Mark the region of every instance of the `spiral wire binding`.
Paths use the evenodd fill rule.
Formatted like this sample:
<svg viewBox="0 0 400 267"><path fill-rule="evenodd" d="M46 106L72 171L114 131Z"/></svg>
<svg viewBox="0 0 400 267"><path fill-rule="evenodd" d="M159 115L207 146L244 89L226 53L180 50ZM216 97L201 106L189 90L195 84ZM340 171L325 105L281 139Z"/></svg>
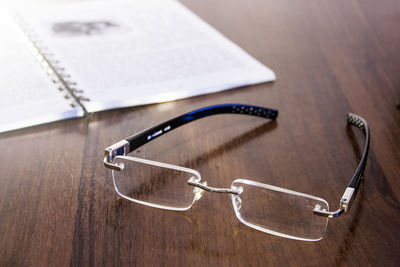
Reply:
<svg viewBox="0 0 400 267"><path fill-rule="evenodd" d="M47 75L51 78L52 82L56 85L58 89L63 95L64 99L70 100L70 106L74 108L79 106L83 109L84 116L87 116L89 113L85 107L82 102L88 102L91 100L83 95L84 90L77 88L77 83L72 81L70 75L66 73L64 68L60 66L60 62L54 58L54 54L50 53L47 46L45 46L32 29L24 23L23 19L17 14L14 14L14 19L19 29L22 33L26 40L33 56L38 62Z"/></svg>

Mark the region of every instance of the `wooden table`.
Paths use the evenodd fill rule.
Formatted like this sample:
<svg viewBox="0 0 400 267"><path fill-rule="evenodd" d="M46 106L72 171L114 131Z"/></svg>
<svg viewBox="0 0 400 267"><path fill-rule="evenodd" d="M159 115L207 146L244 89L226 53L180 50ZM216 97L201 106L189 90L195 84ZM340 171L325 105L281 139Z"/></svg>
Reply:
<svg viewBox="0 0 400 267"><path fill-rule="evenodd" d="M400 98L400 6L399 0L294 1L186 0L182 2L209 23L277 73L278 78L275 82L167 103L98 113L86 119L70 120L8 133L0 135L0 266L63 266L67 265L110 266L114 265L135 266L328 266L336 265L355 266L400 266L400 204L400 109L396 106ZM169 212L132 203L119 198L114 191L109 170L103 167L103 151L105 147L129 135L185 112L208 105L235 102L259 105L279 109L280 115L275 124L247 116L221 115L197 121L160 138L137 150L133 155L197 169L212 186L227 187L235 178L246 178L322 197L330 203L332 209L337 208L338 202L357 165L365 140L359 130L346 127L345 115L350 110L369 121L371 131L371 146L364 180L349 214L330 220L325 238L318 242L304 242L285 239L255 231L239 223L235 216L228 196L208 193L187 212Z"/></svg>

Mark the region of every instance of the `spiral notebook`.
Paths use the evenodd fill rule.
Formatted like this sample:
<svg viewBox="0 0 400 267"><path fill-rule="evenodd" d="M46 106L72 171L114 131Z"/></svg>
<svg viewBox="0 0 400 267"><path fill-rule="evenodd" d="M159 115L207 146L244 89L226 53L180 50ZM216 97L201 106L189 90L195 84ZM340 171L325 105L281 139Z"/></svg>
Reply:
<svg viewBox="0 0 400 267"><path fill-rule="evenodd" d="M0 15L0 110L2 114L0 118L0 132L76 117L83 117L90 113L110 109L168 101L274 80L275 74L236 45L218 32L178 2L171 0L132 1L95 1L57 5L44 8L31 8Z"/></svg>

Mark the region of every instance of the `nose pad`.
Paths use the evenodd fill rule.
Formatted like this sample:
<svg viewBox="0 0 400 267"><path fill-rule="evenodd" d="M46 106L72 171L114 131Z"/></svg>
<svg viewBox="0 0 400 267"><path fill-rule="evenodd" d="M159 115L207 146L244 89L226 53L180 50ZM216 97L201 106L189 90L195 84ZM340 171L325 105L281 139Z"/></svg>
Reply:
<svg viewBox="0 0 400 267"><path fill-rule="evenodd" d="M239 210L240 210L242 202L242 200L239 195L235 196L234 197L234 203L238 211Z"/></svg>
<svg viewBox="0 0 400 267"><path fill-rule="evenodd" d="M195 187L193 190L193 192L195 196L195 201L198 201L203 195L205 191L202 189L198 187ZM199 179L195 179L195 177L192 177L188 180L191 181L198 182ZM202 184L206 186L207 186L207 182L205 181L200 184Z"/></svg>
<svg viewBox="0 0 400 267"><path fill-rule="evenodd" d="M205 191L202 189L197 187L193 189L193 193L195 194L195 201L198 201L203 195ZM207 182L205 181L201 184L206 185L207 185Z"/></svg>
<svg viewBox="0 0 400 267"><path fill-rule="evenodd" d="M204 190L203 190L199 188L195 188L193 191L193 192L195 196L195 201L199 201L197 200L201 199L202 195L204 194Z"/></svg>

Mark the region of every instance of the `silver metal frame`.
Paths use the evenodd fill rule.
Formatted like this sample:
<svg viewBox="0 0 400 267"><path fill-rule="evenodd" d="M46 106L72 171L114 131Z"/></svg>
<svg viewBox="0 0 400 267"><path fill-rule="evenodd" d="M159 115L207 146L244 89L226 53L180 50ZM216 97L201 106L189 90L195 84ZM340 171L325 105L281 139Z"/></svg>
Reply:
<svg viewBox="0 0 400 267"><path fill-rule="evenodd" d="M243 190L242 188L217 188L208 186L206 181L202 182L203 183L197 182L195 181L192 176L187 182L187 184L201 189L209 192L222 193L238 195L240 195Z"/></svg>
<svg viewBox="0 0 400 267"><path fill-rule="evenodd" d="M188 122L210 115L226 113L234 113L236 111L226 110L226 107L235 109L235 105L226 104L221 106L212 106L208 108L194 111L168 121L118 142L106 148L103 162L106 167L113 170L113 176L115 191L122 197L135 202L145 205L158 208L181 211L189 209L195 201L199 200L205 191L231 195L236 215L241 222L248 226L261 231L283 237L307 241L317 241L317 239L308 239L290 236L263 228L253 224L248 223L238 215L238 209L235 205L234 199L240 199L240 195L243 191L243 187L235 187L232 183L232 188L220 188L208 186L206 181L201 182L201 176L197 171L174 165L126 156L130 152L159 136L165 131L169 131L172 125L176 128ZM119 192L114 179L114 171L120 171L124 169L124 164L115 162L115 158L122 158L147 164L188 172L194 175L187 182L187 184L196 188L192 191L195 195L192 203L186 207L178 207L178 208L160 205L137 200L125 196ZM351 204L355 197L356 193L363 178L363 173L365 168L368 155L370 135L367 122L363 118L351 113L347 113L347 123L357 127L363 131L366 136L365 148L360 162L355 172L340 201L338 210L333 211L329 211L329 205L325 200L309 195L253 181L240 179L235 180L234 182L239 181L256 186L282 192L310 198L317 199L326 203L326 209L317 204L313 210L313 215L331 218L337 217L349 211ZM266 113L265 118L275 119L277 115L277 111L271 110L276 113ZM214 113L207 113L210 109L215 108ZM193 112L197 112L197 116L193 117ZM250 112L244 114L254 115ZM255 115L260 116L260 114Z"/></svg>

